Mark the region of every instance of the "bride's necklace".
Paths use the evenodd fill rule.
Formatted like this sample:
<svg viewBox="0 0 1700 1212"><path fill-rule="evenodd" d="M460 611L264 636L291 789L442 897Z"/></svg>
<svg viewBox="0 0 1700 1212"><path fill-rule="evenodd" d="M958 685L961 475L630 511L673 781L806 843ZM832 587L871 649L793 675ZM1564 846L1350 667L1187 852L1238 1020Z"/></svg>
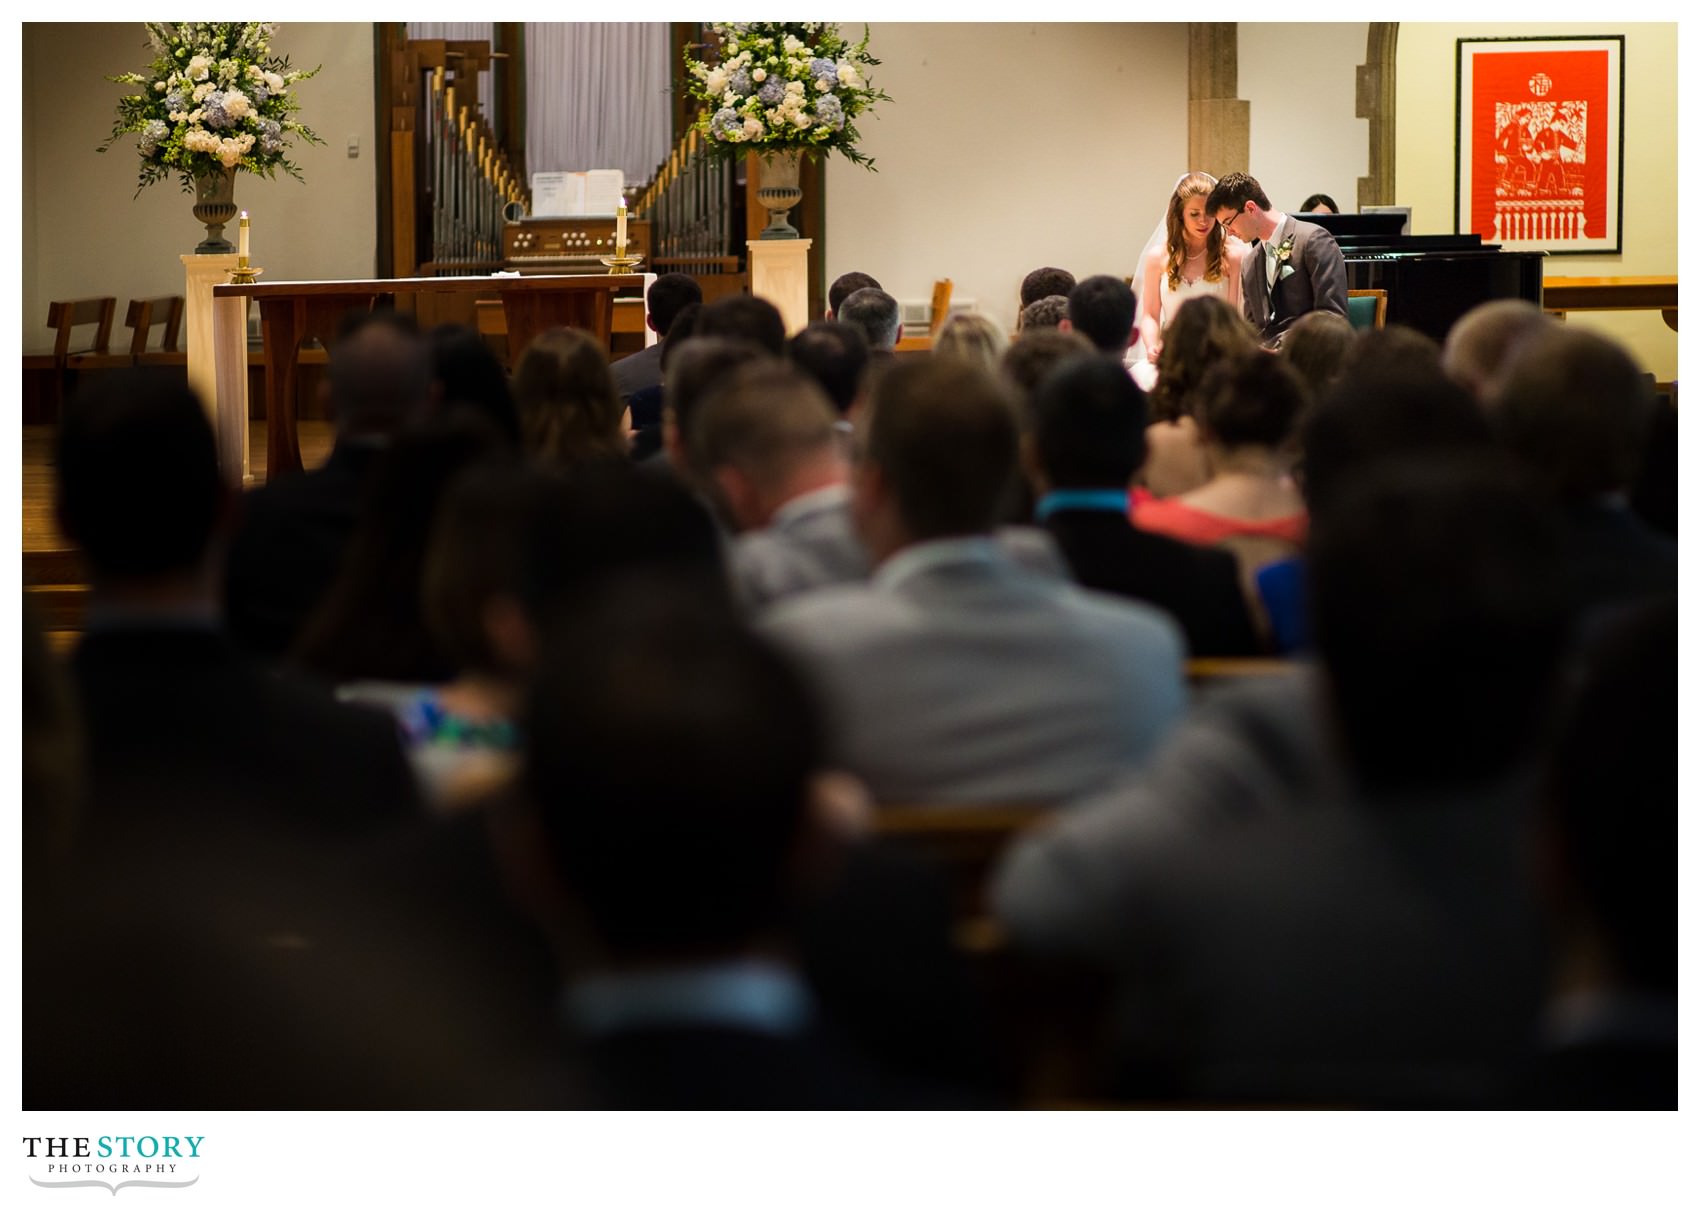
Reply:
<svg viewBox="0 0 1700 1212"><path fill-rule="evenodd" d="M1183 260L1181 277L1185 283L1190 284L1197 280L1197 275L1186 273L1188 269L1202 261L1208 251L1207 247L1187 255Z"/></svg>

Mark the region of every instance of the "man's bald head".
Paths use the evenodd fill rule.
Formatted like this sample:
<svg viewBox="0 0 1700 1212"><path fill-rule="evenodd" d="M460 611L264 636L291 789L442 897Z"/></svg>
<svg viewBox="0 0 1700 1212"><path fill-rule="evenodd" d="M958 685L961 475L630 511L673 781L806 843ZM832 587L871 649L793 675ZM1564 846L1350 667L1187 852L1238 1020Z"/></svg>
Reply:
<svg viewBox="0 0 1700 1212"><path fill-rule="evenodd" d="M1520 299L1498 299L1476 306L1458 320L1447 333L1442 355L1442 367L1447 375L1480 400L1503 368L1513 347L1523 338L1555 322L1535 305Z"/></svg>
<svg viewBox="0 0 1700 1212"><path fill-rule="evenodd" d="M391 433L419 415L427 403L431 380L428 350L423 338L399 325L369 322L355 330L331 348L325 383L328 404L340 437Z"/></svg>

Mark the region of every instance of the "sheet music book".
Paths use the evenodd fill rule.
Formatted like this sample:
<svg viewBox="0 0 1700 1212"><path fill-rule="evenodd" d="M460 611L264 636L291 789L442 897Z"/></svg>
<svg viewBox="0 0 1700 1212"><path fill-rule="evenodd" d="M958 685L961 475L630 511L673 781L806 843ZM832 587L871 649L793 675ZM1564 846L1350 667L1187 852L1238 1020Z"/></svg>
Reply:
<svg viewBox="0 0 1700 1212"><path fill-rule="evenodd" d="M536 173L532 176L532 217L611 216L615 214L623 193L624 175L621 169L581 171Z"/></svg>

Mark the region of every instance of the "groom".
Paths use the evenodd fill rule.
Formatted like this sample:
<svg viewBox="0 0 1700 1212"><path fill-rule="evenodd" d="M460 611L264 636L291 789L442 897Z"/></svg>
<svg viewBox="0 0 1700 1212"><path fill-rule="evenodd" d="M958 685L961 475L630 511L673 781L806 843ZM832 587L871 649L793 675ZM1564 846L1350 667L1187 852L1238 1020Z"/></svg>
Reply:
<svg viewBox="0 0 1700 1212"><path fill-rule="evenodd" d="M1346 317L1348 293L1344 259L1334 238L1327 230L1272 209L1266 194L1256 180L1245 173L1231 173L1221 178L1206 199L1206 209L1226 231L1253 245L1242 265L1243 306L1246 315L1268 348L1278 348L1286 330L1308 311L1327 310Z"/></svg>

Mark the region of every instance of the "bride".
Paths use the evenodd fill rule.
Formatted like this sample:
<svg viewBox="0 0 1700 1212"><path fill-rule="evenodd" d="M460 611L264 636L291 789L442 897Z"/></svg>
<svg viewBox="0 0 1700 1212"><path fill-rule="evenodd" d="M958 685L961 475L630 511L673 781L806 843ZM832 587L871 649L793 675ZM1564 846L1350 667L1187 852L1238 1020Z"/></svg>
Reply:
<svg viewBox="0 0 1700 1212"><path fill-rule="evenodd" d="M1241 311L1241 264L1247 245L1224 232L1204 205L1217 179L1205 173L1194 172L1183 175L1176 183L1165 216L1141 256L1138 325L1141 349L1132 366L1135 379L1148 392L1156 382L1156 365L1162 346L1162 334L1186 300L1204 295L1218 295L1237 312Z"/></svg>

